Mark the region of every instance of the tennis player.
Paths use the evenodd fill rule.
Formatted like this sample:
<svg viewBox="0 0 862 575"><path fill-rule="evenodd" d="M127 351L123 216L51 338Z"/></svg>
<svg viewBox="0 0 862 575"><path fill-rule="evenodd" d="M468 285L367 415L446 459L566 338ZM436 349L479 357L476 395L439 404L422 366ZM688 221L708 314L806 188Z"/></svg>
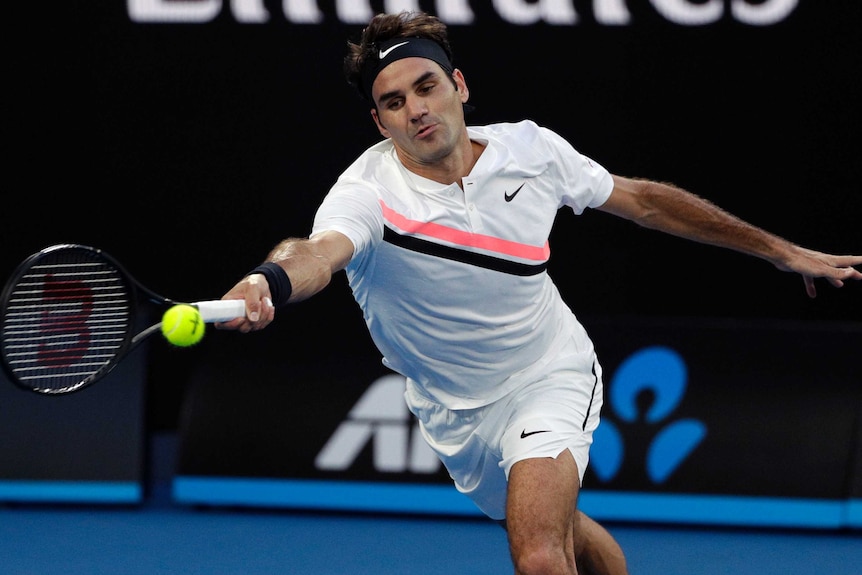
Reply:
<svg viewBox="0 0 862 575"><path fill-rule="evenodd" d="M469 496L483 512L506 527L516 574L625 574L628 570L622 549L605 529L576 509L577 501L602 403L602 372L593 344L545 271L550 254L548 239L557 211L564 206L579 214L589 208L605 211L654 229L762 258L780 270L801 273L808 296L815 297L815 277L840 288L845 281L862 279L862 257L830 255L803 248L746 223L702 199L672 185L612 175L597 162L581 154L559 135L530 121L467 127L463 110L470 94L464 74L453 65L445 24L428 14L405 13L374 16L357 43L349 42L345 76L369 102L371 117L384 139L361 154L340 176L318 209L309 238L286 238L269 253L264 263L238 282L223 298L246 300L247 316L218 326L245 332L262 329L274 319L277 306L302 301L325 288L333 274L343 269L386 366L407 377L406 400L427 441L444 463L458 489Z"/></svg>

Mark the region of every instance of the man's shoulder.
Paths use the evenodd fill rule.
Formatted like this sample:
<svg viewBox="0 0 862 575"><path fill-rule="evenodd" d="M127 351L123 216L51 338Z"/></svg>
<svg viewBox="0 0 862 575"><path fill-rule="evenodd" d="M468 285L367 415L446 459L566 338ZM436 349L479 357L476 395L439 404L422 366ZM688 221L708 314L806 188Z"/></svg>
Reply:
<svg viewBox="0 0 862 575"><path fill-rule="evenodd" d="M532 120L526 119L515 122L500 122L467 128L472 138L497 140L509 145L519 144L533 147L556 136L554 132Z"/></svg>
<svg viewBox="0 0 862 575"><path fill-rule="evenodd" d="M362 179L367 178L373 174L377 173L382 169L391 170L394 145L390 139L386 139L372 145L362 152L341 174L342 178L354 176Z"/></svg>
<svg viewBox="0 0 862 575"><path fill-rule="evenodd" d="M532 120L526 119L513 122L500 122L474 126L470 126L468 130L484 134L496 135L501 137L508 136L516 137L523 134L534 133L538 133L541 129L539 125Z"/></svg>
<svg viewBox="0 0 862 575"><path fill-rule="evenodd" d="M542 126L531 120L523 120L516 122L495 123L468 129L471 139L483 140L494 146L507 150L512 154L525 159L532 157L540 164L546 162L554 153L555 149L563 145L564 141L560 136L551 130Z"/></svg>

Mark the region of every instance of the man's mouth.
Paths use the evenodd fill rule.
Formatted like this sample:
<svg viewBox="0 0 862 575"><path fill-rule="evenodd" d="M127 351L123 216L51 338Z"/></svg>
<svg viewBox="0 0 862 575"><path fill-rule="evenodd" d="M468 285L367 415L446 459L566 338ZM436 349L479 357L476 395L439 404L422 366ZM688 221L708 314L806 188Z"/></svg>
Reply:
<svg viewBox="0 0 862 575"><path fill-rule="evenodd" d="M417 131L415 136L416 138L421 139L428 135L432 130L433 132L434 125L426 125L428 126L424 126Z"/></svg>

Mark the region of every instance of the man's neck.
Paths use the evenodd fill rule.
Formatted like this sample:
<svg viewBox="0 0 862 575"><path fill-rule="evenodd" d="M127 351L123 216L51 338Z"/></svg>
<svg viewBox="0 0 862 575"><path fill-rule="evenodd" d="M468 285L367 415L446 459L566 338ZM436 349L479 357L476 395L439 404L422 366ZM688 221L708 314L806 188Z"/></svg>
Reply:
<svg viewBox="0 0 862 575"><path fill-rule="evenodd" d="M483 144L466 138L465 143L443 160L430 164L420 164L415 162L407 161L399 155L403 165L410 171L427 179L446 185L456 183L463 189L462 178L468 175L472 170L485 148Z"/></svg>

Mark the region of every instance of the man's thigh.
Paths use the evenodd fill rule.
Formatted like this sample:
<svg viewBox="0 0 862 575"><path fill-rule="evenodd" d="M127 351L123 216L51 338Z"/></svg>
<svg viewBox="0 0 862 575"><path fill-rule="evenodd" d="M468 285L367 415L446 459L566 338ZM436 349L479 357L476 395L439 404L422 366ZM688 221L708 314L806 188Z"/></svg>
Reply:
<svg viewBox="0 0 862 575"><path fill-rule="evenodd" d="M507 514L506 525L513 548L530 544L532 540L569 547L571 544L572 529L579 489L579 475L576 462L567 449L554 458L549 457L525 459L514 464L510 472L507 499Z"/></svg>

